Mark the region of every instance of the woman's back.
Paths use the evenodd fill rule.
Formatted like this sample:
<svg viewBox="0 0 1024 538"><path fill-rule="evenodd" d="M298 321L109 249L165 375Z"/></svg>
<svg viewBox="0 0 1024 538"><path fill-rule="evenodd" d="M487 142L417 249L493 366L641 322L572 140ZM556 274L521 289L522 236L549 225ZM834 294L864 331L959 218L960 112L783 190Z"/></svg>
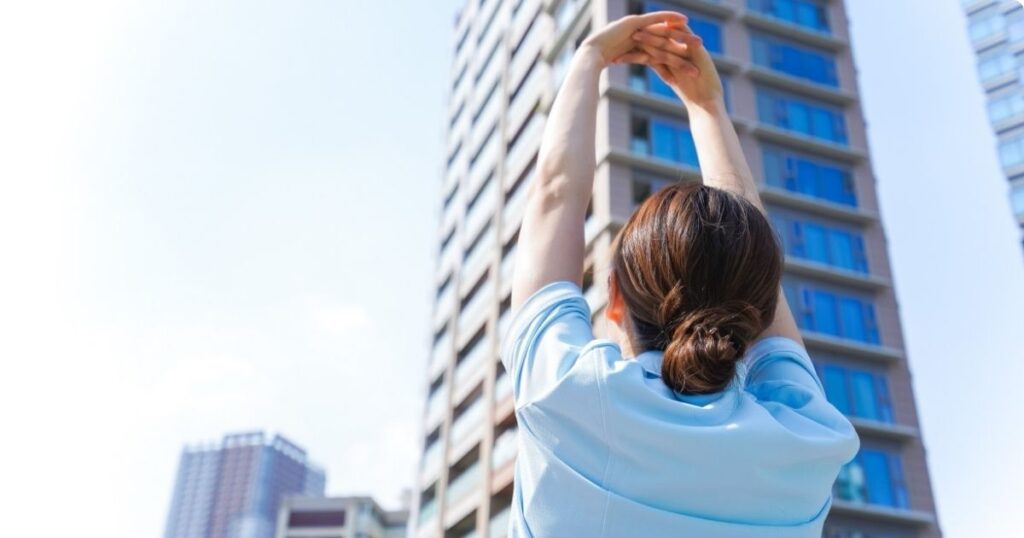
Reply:
<svg viewBox="0 0 1024 538"><path fill-rule="evenodd" d="M661 379L660 351L645 352L632 360L624 359L616 343L593 339L589 310L575 283L557 282L542 288L517 312L503 346L503 360L512 380L520 431L512 529L512 536L773 536L819 536L830 502L831 485L841 466L855 455L859 443L851 424L827 401L804 349L788 338L767 338L753 345L738 368L736 379L722 392L700 395L675 394Z"/></svg>

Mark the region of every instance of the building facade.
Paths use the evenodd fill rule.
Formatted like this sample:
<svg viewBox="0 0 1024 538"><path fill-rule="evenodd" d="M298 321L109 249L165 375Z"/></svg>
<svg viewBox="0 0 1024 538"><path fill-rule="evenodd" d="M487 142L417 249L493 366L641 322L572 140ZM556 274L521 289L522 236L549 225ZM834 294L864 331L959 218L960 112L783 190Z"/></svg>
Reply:
<svg viewBox="0 0 1024 538"><path fill-rule="evenodd" d="M862 437L862 451L839 475L825 535L831 538L930 537L940 536L917 415L870 160L843 2L828 0L469 0L456 19L446 158L441 186L433 338L427 366L422 455L411 529L419 537L505 537L512 491L516 430L509 381L498 359L499 340L509 325L510 281L526 189L533 176L545 116L574 51L591 28L630 13L667 9L684 11L721 70L729 110L787 254L784 288L831 401L849 417ZM682 104L652 72L640 66L613 66L602 76L594 191L585 226L587 257L583 286L599 335L604 331L603 312L612 238L634 209L648 194L673 181L699 181L696 153Z"/></svg>
<svg viewBox="0 0 1024 538"><path fill-rule="evenodd" d="M272 538L279 506L285 495L298 494L323 497L325 482L324 472L309 462L303 449L278 435L268 440L261 431L226 435L219 444L183 448L171 504L163 538Z"/></svg>
<svg viewBox="0 0 1024 538"><path fill-rule="evenodd" d="M987 113L998 142L999 159L1009 184L1010 205L1024 237L1024 61L1019 58L1024 49L1024 7L1016 0L961 0L961 4L967 15L969 39L976 54L978 75L987 100Z"/></svg>
<svg viewBox="0 0 1024 538"><path fill-rule="evenodd" d="M408 510L388 511L382 509L372 498L359 496L345 497L313 497L291 496L285 498L280 507L278 513L275 538L406 538Z"/></svg>

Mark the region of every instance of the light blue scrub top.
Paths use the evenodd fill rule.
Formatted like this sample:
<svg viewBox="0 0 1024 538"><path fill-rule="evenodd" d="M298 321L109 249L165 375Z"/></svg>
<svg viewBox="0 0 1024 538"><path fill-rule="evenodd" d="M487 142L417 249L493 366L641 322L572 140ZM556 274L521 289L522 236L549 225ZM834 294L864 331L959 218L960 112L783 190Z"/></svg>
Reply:
<svg viewBox="0 0 1024 538"><path fill-rule="evenodd" d="M736 378L723 392L706 395L676 394L661 381L661 351L647 351L628 361L614 342L594 339L589 308L577 285L569 282L554 282L537 291L514 316L502 347L502 360L511 377L519 430L510 537L730 537L819 537L831 503L831 487L842 465L854 458L860 443L851 423L829 403L805 349L790 339L775 337L758 340L739 364Z"/></svg>

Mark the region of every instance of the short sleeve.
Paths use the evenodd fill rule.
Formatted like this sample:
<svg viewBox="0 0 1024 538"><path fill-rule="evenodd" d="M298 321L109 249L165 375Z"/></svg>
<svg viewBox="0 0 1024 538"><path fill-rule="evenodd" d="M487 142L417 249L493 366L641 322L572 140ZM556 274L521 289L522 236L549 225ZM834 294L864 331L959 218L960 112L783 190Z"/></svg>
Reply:
<svg viewBox="0 0 1024 538"><path fill-rule="evenodd" d="M574 282L558 281L547 285L537 291L515 312L501 347L501 360L511 378L513 393L517 407L530 403L551 390L569 371L574 365L584 347L593 340L590 309L579 288Z"/></svg>
<svg viewBox="0 0 1024 538"><path fill-rule="evenodd" d="M748 351L744 359L746 366L746 386L749 387L765 383L778 382L799 385L819 395L824 395L824 390L805 348L792 339L776 336L758 340Z"/></svg>

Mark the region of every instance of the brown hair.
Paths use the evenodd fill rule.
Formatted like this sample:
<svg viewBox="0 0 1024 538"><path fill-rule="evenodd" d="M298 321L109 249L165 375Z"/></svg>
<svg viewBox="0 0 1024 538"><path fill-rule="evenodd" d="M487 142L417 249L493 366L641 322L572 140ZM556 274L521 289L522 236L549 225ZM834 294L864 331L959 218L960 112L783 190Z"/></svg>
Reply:
<svg viewBox="0 0 1024 538"><path fill-rule="evenodd" d="M693 183L677 183L656 192L641 205L618 234L612 260L613 273L631 322L630 337L636 351L663 350L662 377L667 386L682 393L709 393L722 390L735 377L736 363L744 354L749 344L771 323L778 299L783 259L776 237L763 213L749 201L727 191Z"/></svg>

